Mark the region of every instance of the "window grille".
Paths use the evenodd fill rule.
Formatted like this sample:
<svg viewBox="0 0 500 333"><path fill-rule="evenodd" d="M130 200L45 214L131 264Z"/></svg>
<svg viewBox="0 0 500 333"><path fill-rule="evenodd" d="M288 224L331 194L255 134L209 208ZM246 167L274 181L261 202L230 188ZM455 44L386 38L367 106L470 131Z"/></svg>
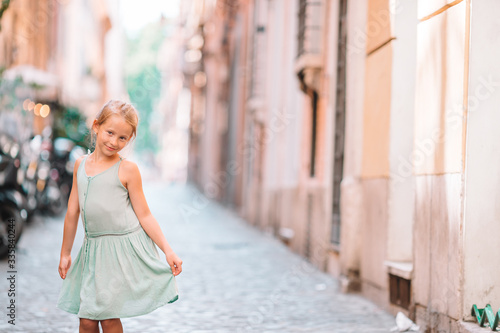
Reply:
<svg viewBox="0 0 500 333"><path fill-rule="evenodd" d="M298 17L299 15L298 40L297 58L305 54L321 54L322 50L322 18L324 7L323 0L299 0L299 10Z"/></svg>

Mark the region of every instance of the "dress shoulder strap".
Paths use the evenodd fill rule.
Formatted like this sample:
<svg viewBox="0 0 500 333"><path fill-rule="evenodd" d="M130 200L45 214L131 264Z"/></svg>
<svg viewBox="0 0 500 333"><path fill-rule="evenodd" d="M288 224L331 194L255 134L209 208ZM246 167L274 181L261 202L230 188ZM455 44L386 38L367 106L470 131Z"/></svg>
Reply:
<svg viewBox="0 0 500 333"><path fill-rule="evenodd" d="M81 173L81 171L84 167L86 160L87 159L89 155L87 154L86 154L80 163L78 168L77 173Z"/></svg>

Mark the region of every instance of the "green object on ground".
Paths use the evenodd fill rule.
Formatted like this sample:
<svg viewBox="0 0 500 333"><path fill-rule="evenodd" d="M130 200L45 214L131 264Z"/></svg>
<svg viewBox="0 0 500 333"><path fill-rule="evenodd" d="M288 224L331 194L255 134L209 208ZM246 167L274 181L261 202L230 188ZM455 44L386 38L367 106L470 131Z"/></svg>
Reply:
<svg viewBox="0 0 500 333"><path fill-rule="evenodd" d="M495 315L490 304L487 304L484 309L479 309L475 303L471 310L471 315L475 317L479 325L482 327L486 326L486 319L489 327L494 331L497 330L500 319L500 309Z"/></svg>

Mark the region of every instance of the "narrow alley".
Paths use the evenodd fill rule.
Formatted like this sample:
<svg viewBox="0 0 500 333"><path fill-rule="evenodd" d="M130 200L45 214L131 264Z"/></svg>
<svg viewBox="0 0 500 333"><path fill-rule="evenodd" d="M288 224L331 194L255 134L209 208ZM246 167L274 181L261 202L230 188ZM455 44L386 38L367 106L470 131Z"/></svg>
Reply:
<svg viewBox="0 0 500 333"><path fill-rule="evenodd" d="M145 192L151 210L159 222L170 243L183 260L183 272L178 278L180 298L177 302L165 306L147 315L123 320L124 331L152 333L159 332L193 333L210 332L287 332L339 333L344 332L389 332L394 325L393 317L358 295L340 293L337 280L313 267L300 257L290 251L277 240L258 231L218 204L205 198L193 187L163 183L146 183ZM49 332L78 332L78 318L55 307L62 280L57 273L64 218L37 218L27 226L17 247L16 260L18 274L16 300L17 312L15 326L9 325L4 319L0 323L0 332L44 333ZM7 289L7 261L0 261L2 276L0 286L2 291ZM83 239L83 233L80 223L71 257L75 258Z"/></svg>

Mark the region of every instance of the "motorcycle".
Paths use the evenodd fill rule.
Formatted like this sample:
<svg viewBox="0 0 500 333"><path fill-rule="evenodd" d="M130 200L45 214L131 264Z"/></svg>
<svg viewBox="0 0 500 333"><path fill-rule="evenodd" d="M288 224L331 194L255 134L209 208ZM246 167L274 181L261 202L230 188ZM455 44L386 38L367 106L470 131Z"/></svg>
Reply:
<svg viewBox="0 0 500 333"><path fill-rule="evenodd" d="M68 202L73 180L73 171L72 166L70 160L72 151L75 147L75 143L71 140L63 137L59 137L54 140L53 147L53 153L51 175L56 181L57 183L65 204Z"/></svg>
<svg viewBox="0 0 500 333"><path fill-rule="evenodd" d="M27 220L28 214L26 209L27 205L27 201L19 189L19 184L20 156L20 145L7 135L2 133L0 136L0 226L0 258L7 256L9 252L17 243L22 233L24 224Z"/></svg>
<svg viewBox="0 0 500 333"><path fill-rule="evenodd" d="M34 136L30 142L31 155L26 174L27 183L30 183L27 193L31 196L34 194L37 209L53 216L60 215L64 209L65 203L57 182L59 176L57 170L52 167L53 144L50 138L51 129L47 127L42 134Z"/></svg>
<svg viewBox="0 0 500 333"><path fill-rule="evenodd" d="M69 188L70 192L71 190L72 183L73 177L73 172L75 164L78 159L79 158L84 155L87 154L87 150L79 145L75 145L72 149L69 155L68 160L66 164L66 171L71 177L71 184Z"/></svg>
<svg viewBox="0 0 500 333"><path fill-rule="evenodd" d="M62 205L66 207L73 183L73 169L77 159L86 153L84 148L75 144L73 141L67 138L60 137L53 140L53 149L50 160L51 165L50 178L55 181L60 193ZM52 210L53 214L58 215L59 213ZM53 203L51 207L55 207Z"/></svg>

